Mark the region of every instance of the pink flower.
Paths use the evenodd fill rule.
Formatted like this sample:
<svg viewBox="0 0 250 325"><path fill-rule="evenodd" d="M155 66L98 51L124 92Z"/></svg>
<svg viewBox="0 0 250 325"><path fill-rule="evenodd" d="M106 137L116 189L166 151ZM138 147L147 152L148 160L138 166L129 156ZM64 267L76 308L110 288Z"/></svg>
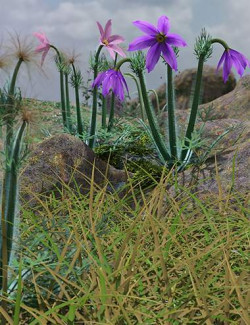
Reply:
<svg viewBox="0 0 250 325"><path fill-rule="evenodd" d="M103 28L99 22L97 22L98 27L100 32L101 37L100 38L100 43L107 48L108 51L113 60L114 58L115 60L115 52L122 56L122 57L126 57L126 55L124 52L117 44L119 44L124 41L124 38L122 36L118 35L111 35L111 24L112 26L111 19L106 23L104 30Z"/></svg>
<svg viewBox="0 0 250 325"><path fill-rule="evenodd" d="M43 33L33 33L33 35L39 39L41 43L40 46L39 44L35 50L36 53L43 52L42 56L41 65L43 65L45 58L50 48L50 44L45 34Z"/></svg>

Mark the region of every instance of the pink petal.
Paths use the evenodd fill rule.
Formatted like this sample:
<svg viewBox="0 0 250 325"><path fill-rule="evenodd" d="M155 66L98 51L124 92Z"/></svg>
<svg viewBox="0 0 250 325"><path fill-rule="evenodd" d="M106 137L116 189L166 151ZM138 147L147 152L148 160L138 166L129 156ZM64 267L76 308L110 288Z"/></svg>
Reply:
<svg viewBox="0 0 250 325"><path fill-rule="evenodd" d="M146 58L146 66L148 70L148 72L152 71L157 63L160 57L162 44L163 43L157 43L150 47L150 49L148 51Z"/></svg>
<svg viewBox="0 0 250 325"><path fill-rule="evenodd" d="M47 43L45 44L49 43L49 42L45 34L43 33L35 33L37 32L33 33L33 35L39 39L42 43Z"/></svg>
<svg viewBox="0 0 250 325"><path fill-rule="evenodd" d="M158 33L158 31L156 27L150 23L146 22L147 21L143 21L137 20L139 21L134 21L133 24L140 29L140 30L149 35L154 35Z"/></svg>
<svg viewBox="0 0 250 325"><path fill-rule="evenodd" d="M108 42L114 44L119 44L125 40L122 36L118 35L113 35L108 38Z"/></svg>
<svg viewBox="0 0 250 325"><path fill-rule="evenodd" d="M41 67L43 65L45 58L48 52L48 50L47 50L43 52L41 62Z"/></svg>
<svg viewBox="0 0 250 325"><path fill-rule="evenodd" d="M111 19L109 19L105 26L104 33L103 35L104 39L108 40L111 35L111 30L112 24Z"/></svg>
<svg viewBox="0 0 250 325"><path fill-rule="evenodd" d="M97 22L97 23L100 33L102 39L104 32L103 28L99 22Z"/></svg>
<svg viewBox="0 0 250 325"><path fill-rule="evenodd" d="M177 69L177 63L176 56L172 48L172 47L165 43L163 43L163 56L165 60L170 66L170 67L176 71Z"/></svg>
<svg viewBox="0 0 250 325"><path fill-rule="evenodd" d="M164 16L161 16L158 20L158 22L157 27L159 31L165 35L167 35L168 32L170 28L170 24L169 19L168 17L163 15Z"/></svg>
<svg viewBox="0 0 250 325"><path fill-rule="evenodd" d="M107 49L112 59L115 60L115 53L113 49L112 49L110 45L105 47L107 48Z"/></svg>
<svg viewBox="0 0 250 325"><path fill-rule="evenodd" d="M166 42L171 45L173 45L179 47L183 47L187 46L187 44L183 38L180 35L176 34L172 34L172 33L167 35Z"/></svg>
<svg viewBox="0 0 250 325"><path fill-rule="evenodd" d="M157 41L155 37L156 36L152 36L146 35L145 36L141 36L136 38L133 42L129 44L129 48L128 51L130 51L141 50L151 46L155 44Z"/></svg>
<svg viewBox="0 0 250 325"><path fill-rule="evenodd" d="M117 45L113 44L109 44L107 48L110 48L121 56L124 57L126 57L126 55L124 51Z"/></svg>

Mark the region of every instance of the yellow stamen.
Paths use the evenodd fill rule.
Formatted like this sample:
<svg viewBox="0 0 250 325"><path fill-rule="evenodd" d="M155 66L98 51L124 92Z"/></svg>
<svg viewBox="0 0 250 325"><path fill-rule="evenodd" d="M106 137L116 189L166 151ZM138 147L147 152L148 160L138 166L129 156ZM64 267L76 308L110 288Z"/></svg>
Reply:
<svg viewBox="0 0 250 325"><path fill-rule="evenodd" d="M101 42L105 45L108 46L109 44L108 40L105 39Z"/></svg>
<svg viewBox="0 0 250 325"><path fill-rule="evenodd" d="M156 35L156 40L160 43L164 42L166 38L166 36L164 34L160 33Z"/></svg>

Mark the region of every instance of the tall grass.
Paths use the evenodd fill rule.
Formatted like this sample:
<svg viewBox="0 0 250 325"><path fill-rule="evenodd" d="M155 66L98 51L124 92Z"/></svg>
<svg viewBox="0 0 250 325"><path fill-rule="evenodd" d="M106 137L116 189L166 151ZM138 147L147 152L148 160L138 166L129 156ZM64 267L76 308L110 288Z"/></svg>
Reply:
<svg viewBox="0 0 250 325"><path fill-rule="evenodd" d="M81 194L80 190L72 190L65 183L59 195L52 194L48 197L36 197L39 206L33 209L23 206L21 229L21 264L12 270L16 283L7 301L9 305L9 315L4 315L10 324L14 324L19 314L19 324L157 324L250 324L248 312L249 288L247 284L248 264L247 248L249 244L247 199L235 194L201 196L190 189L179 187L178 195L174 197L167 191L172 175L164 175L153 189L146 191L140 189L140 185L130 180L123 193L108 193L107 186L99 187L90 179L90 191L88 195Z"/></svg>

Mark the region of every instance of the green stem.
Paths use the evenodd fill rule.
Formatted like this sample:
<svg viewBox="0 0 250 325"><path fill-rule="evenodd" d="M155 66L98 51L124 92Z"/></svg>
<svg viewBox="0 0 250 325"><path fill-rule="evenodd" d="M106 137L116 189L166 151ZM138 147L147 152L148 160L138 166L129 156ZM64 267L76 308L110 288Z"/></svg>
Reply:
<svg viewBox="0 0 250 325"><path fill-rule="evenodd" d="M110 109L110 113L109 118L108 127L107 131L110 132L113 126L114 118L115 101L115 96L113 91L111 97ZM118 56L116 52L115 56L114 65L114 69L116 66L117 62L117 58Z"/></svg>
<svg viewBox="0 0 250 325"><path fill-rule="evenodd" d="M218 43L222 45L225 49L226 50L230 49L229 48L228 44L223 40L218 38L215 38L211 40L211 44L216 43Z"/></svg>
<svg viewBox="0 0 250 325"><path fill-rule="evenodd" d="M1 247L0 254L1 252L0 265L0 277L2 277L1 282L4 289L5 286L5 277L7 277L7 270L11 252L12 248L13 238L14 223L16 211L18 196L18 169L20 161L20 155L21 147L25 129L27 125L27 121L24 121L19 129L12 147L10 162L7 162L6 169L2 189L2 202L1 233Z"/></svg>
<svg viewBox="0 0 250 325"><path fill-rule="evenodd" d="M63 123L64 127L67 127L66 111L65 106L65 100L64 83L64 74L61 68L59 66L60 82L60 90L61 104L61 108ZM54 49L57 54L60 65L62 62L62 60L61 55L59 51L55 46L51 45L49 46Z"/></svg>
<svg viewBox="0 0 250 325"><path fill-rule="evenodd" d="M77 75L75 67L73 63L72 62L72 66L75 80L76 81L74 86L75 90L76 109L77 119L77 131L80 136L83 136L83 131L84 131L82 122L81 111L79 95L79 88L77 82Z"/></svg>
<svg viewBox="0 0 250 325"><path fill-rule="evenodd" d="M175 160L178 158L177 149L177 140L176 131L175 110L174 94L173 83L173 73L172 69L168 64L167 67L167 78L168 98L168 116L169 136L169 140L171 156L172 159Z"/></svg>
<svg viewBox="0 0 250 325"><path fill-rule="evenodd" d="M152 135L157 146L162 156L165 160L166 162L171 160L171 158L164 143L157 127L149 101L147 93L147 91L145 83L143 71L139 71L138 74L139 79L141 88L144 105Z"/></svg>
<svg viewBox="0 0 250 325"><path fill-rule="evenodd" d="M97 96L98 90L96 86L95 86L93 90L93 94L92 113L91 119L90 132L89 147L92 148L94 147L95 141L96 126L97 112ZM96 78L98 73L98 69L99 57L103 45L100 45L97 51L95 56L94 73L94 81Z"/></svg>
<svg viewBox="0 0 250 325"><path fill-rule="evenodd" d="M7 115L6 122L6 145L5 143L6 149L6 154L7 158L9 157L9 153L11 142L13 138L13 126L14 116L13 116L15 87L16 82L18 73L23 60L24 59L20 58L19 59L15 67L11 81L10 86L8 93L7 104L7 112L6 117Z"/></svg>
<svg viewBox="0 0 250 325"><path fill-rule="evenodd" d="M186 131L185 140L184 145L185 143L185 147L189 146L193 131L194 131L194 127L196 120L198 108L199 103L201 86L203 69L204 61L204 56L200 56L198 63L198 67L197 71L195 88L194 92L194 96L190 115L189 120L188 126ZM188 151L188 149L187 148L183 148L181 155L181 161L185 161L184 160Z"/></svg>
<svg viewBox="0 0 250 325"><path fill-rule="evenodd" d="M106 129L107 125L106 127L106 123L107 107L107 97L102 96L102 128L105 129Z"/></svg>
<svg viewBox="0 0 250 325"><path fill-rule="evenodd" d="M68 78L68 74L66 73L64 73L65 83L65 89L66 105L66 122L67 128L71 134L72 131L71 119L70 104L69 93Z"/></svg>

